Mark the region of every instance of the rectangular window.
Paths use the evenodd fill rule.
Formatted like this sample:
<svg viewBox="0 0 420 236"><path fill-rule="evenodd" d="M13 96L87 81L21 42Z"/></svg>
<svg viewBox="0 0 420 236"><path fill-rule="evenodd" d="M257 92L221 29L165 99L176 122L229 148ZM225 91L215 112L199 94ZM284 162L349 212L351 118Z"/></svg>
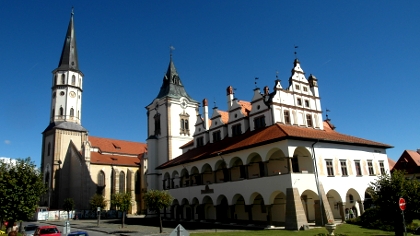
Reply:
<svg viewBox="0 0 420 236"><path fill-rule="evenodd" d="M284 111L284 118L285 124L291 124L290 119L290 115L289 111Z"/></svg>
<svg viewBox="0 0 420 236"><path fill-rule="evenodd" d="M346 160L340 160L340 161L342 176L348 176L348 174Z"/></svg>
<svg viewBox="0 0 420 236"><path fill-rule="evenodd" d="M368 165L369 175L374 175L374 170L373 165L371 160L368 160Z"/></svg>
<svg viewBox="0 0 420 236"><path fill-rule="evenodd" d="M237 125L233 125L232 128L232 137L242 134L241 125L242 124L235 124Z"/></svg>
<svg viewBox="0 0 420 236"><path fill-rule="evenodd" d="M199 137L196 139L197 143L197 147L200 147L204 145L203 138L204 137Z"/></svg>
<svg viewBox="0 0 420 236"><path fill-rule="evenodd" d="M358 176L362 176L361 168L360 161L358 160L355 161L356 175Z"/></svg>
<svg viewBox="0 0 420 236"><path fill-rule="evenodd" d="M302 105L302 101L299 97L297 100L297 103L300 107Z"/></svg>
<svg viewBox="0 0 420 236"><path fill-rule="evenodd" d="M306 115L307 125L309 127L313 127L312 116L309 114Z"/></svg>
<svg viewBox="0 0 420 236"><path fill-rule="evenodd" d="M259 116L261 117L256 117L254 120L254 129L256 129L261 128L266 126L265 121L265 117L263 116Z"/></svg>
<svg viewBox="0 0 420 236"><path fill-rule="evenodd" d="M309 107L309 100L305 100L304 103L305 101L305 107Z"/></svg>
<svg viewBox="0 0 420 236"><path fill-rule="evenodd" d="M326 164L328 176L334 176L333 162L330 158L330 160L325 160L326 162Z"/></svg>
<svg viewBox="0 0 420 236"><path fill-rule="evenodd" d="M380 170L381 174L384 175L385 173L385 171L384 162L382 161L379 162Z"/></svg>
<svg viewBox="0 0 420 236"><path fill-rule="evenodd" d="M212 136L213 134L213 142L216 142L221 140L221 134L220 130L218 131L213 132Z"/></svg>
<svg viewBox="0 0 420 236"><path fill-rule="evenodd" d="M303 88L303 91L307 92L307 87L305 85Z"/></svg>
<svg viewBox="0 0 420 236"><path fill-rule="evenodd" d="M295 89L298 90L300 89L299 85L295 85Z"/></svg>

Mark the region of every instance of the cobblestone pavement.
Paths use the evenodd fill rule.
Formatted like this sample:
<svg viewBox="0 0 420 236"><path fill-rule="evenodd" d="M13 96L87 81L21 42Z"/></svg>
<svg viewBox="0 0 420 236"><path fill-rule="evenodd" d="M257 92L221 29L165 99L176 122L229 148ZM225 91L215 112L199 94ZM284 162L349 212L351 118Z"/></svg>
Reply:
<svg viewBox="0 0 420 236"><path fill-rule="evenodd" d="M199 232L219 232L258 229L262 229L257 227L233 225L229 225L209 223L186 221L177 222L173 221L163 221L163 234L159 233L158 219L154 218L141 218L133 217L131 218L127 218L123 229L121 223L121 219L112 219L100 220L99 227L97 220L70 220L71 228L74 228L102 232L108 234L134 236L152 236L156 235L163 236L169 236L172 231L180 224L190 233ZM60 226L64 226L64 221L46 221L42 223L45 223Z"/></svg>

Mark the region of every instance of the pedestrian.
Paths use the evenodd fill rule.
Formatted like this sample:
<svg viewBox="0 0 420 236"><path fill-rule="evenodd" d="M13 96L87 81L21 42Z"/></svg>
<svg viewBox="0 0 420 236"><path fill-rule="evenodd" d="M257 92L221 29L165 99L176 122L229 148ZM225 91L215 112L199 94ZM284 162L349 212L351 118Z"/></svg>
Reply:
<svg viewBox="0 0 420 236"><path fill-rule="evenodd" d="M349 210L350 219L351 218L355 217L354 216L354 213L351 207Z"/></svg>

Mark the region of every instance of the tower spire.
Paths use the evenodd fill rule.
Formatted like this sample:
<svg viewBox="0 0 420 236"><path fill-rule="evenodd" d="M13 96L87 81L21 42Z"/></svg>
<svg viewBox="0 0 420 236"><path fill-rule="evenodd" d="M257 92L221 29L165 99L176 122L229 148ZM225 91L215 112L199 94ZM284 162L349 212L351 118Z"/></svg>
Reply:
<svg viewBox="0 0 420 236"><path fill-rule="evenodd" d="M64 42L59 64L56 70L70 70L78 72L80 72L79 67L77 51L76 39L74 27L74 9L72 6L71 16L66 35Z"/></svg>

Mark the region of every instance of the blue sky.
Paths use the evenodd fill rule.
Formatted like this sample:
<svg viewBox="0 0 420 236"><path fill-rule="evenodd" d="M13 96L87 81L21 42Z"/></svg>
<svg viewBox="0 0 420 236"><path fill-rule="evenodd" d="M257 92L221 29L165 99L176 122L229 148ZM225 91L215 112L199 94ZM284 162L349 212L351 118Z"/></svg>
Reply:
<svg viewBox="0 0 420 236"><path fill-rule="evenodd" d="M225 88L231 84L236 89L235 98L250 101L255 87L253 78L258 77L258 87L263 88L266 84L272 89L277 71L283 87L287 87L294 58L294 45L298 46L297 55L307 76L314 74L318 79L323 110L330 109L329 116L339 132L392 145L388 152L389 157L396 160L405 149L414 150L420 147L420 128L417 90L420 86L420 48L418 44L420 28L420 1L216 1L0 1L1 60L0 67L2 84L0 88L0 156L15 158L31 157L39 166L41 152L42 132L49 124L52 72L57 67L71 11L73 5L80 69L85 74L82 113L82 125L89 130L91 136L146 142L146 106L156 97L169 62L169 46L174 45L173 59L188 94L198 101L207 98L212 107L215 101L219 109L226 110Z"/></svg>

